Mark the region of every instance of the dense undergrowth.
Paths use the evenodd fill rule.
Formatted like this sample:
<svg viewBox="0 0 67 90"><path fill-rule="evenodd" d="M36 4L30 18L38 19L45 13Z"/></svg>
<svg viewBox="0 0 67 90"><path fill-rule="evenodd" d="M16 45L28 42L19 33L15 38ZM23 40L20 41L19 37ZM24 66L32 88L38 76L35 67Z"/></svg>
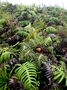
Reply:
<svg viewBox="0 0 67 90"><path fill-rule="evenodd" d="M59 7L53 7L51 6L47 7L43 5L42 7L33 5L29 6L19 5L13 5L9 3L1 3L0 10L0 90L67 90L67 10L64 9Z"/></svg>

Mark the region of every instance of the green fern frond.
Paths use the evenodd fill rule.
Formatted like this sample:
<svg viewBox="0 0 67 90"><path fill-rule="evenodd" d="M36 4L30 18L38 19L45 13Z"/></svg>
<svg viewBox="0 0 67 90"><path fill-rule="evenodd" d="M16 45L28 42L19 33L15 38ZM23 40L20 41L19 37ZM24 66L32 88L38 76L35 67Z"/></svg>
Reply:
<svg viewBox="0 0 67 90"><path fill-rule="evenodd" d="M7 51L3 53L2 54L0 57L0 62L2 62L4 60L10 60L10 52Z"/></svg>
<svg viewBox="0 0 67 90"><path fill-rule="evenodd" d="M20 36L27 37L28 35L28 33L23 30L24 31L20 31L20 30L16 33Z"/></svg>
<svg viewBox="0 0 67 90"><path fill-rule="evenodd" d="M38 86L38 82L36 81L37 75L36 69L34 65L33 64L29 62L25 62L25 63L21 65L19 64L15 65L19 67L15 70L16 75L24 85L24 87L28 90L37 90Z"/></svg>
<svg viewBox="0 0 67 90"><path fill-rule="evenodd" d="M49 33L55 33L56 31L56 29L54 27L50 26L46 28L46 32Z"/></svg>
<svg viewBox="0 0 67 90"><path fill-rule="evenodd" d="M62 61L60 61L60 65L58 66L51 65L53 66L51 66L53 70L53 74L54 76L53 80L59 82L57 83L61 83L63 80L64 78L65 80L65 86L67 86L67 73L66 64Z"/></svg>
<svg viewBox="0 0 67 90"><path fill-rule="evenodd" d="M9 87L7 85L8 81L8 78L6 70L6 65L4 63L4 69L3 71L0 67L0 90L5 90Z"/></svg>
<svg viewBox="0 0 67 90"><path fill-rule="evenodd" d="M26 41L29 40L33 35L34 37L34 34L40 30L42 29L40 28L38 29L33 29L33 31L29 33L29 35L24 39L21 41Z"/></svg>
<svg viewBox="0 0 67 90"><path fill-rule="evenodd" d="M48 38L45 38L43 42L44 42L44 45L48 45L52 43L52 41L50 37L46 37Z"/></svg>
<svg viewBox="0 0 67 90"><path fill-rule="evenodd" d="M36 33L34 35L34 40L35 40L37 44L43 44L43 40L44 40L42 36L41 36Z"/></svg>

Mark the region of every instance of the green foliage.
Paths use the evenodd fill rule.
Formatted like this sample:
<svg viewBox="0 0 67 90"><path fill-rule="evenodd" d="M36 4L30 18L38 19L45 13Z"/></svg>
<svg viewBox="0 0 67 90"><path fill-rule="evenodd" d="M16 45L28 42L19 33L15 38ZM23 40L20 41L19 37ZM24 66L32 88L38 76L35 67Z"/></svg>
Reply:
<svg viewBox="0 0 67 90"><path fill-rule="evenodd" d="M0 31L2 31L3 27L4 26L0 25Z"/></svg>
<svg viewBox="0 0 67 90"><path fill-rule="evenodd" d="M17 27L13 30L16 31L14 32L21 31L24 29L22 27Z"/></svg>
<svg viewBox="0 0 67 90"><path fill-rule="evenodd" d="M43 39L44 41L43 36L41 36L36 33L34 35L34 39L37 44L43 44Z"/></svg>
<svg viewBox="0 0 67 90"><path fill-rule="evenodd" d="M0 25L2 25L7 21L5 19L1 19L0 21Z"/></svg>
<svg viewBox="0 0 67 90"><path fill-rule="evenodd" d="M60 65L58 66L51 65L53 66L51 66L53 70L53 74L54 76L53 80L56 81L58 82L56 83L61 83L65 78L65 86L67 86L67 71L66 64L62 61L60 61Z"/></svg>
<svg viewBox="0 0 67 90"><path fill-rule="evenodd" d="M54 52L54 47L53 46L49 46L48 49L53 55Z"/></svg>
<svg viewBox="0 0 67 90"><path fill-rule="evenodd" d="M14 53L16 56L19 56L20 51L21 50L17 49L17 47L13 47L15 48L11 47L6 51Z"/></svg>
<svg viewBox="0 0 67 90"><path fill-rule="evenodd" d="M11 16L12 15L8 13L10 12L5 11L7 12L5 12L1 10L0 11L0 24L6 23L7 21L11 19L13 15Z"/></svg>
<svg viewBox="0 0 67 90"><path fill-rule="evenodd" d="M56 31L56 29L54 27L50 26L46 28L46 33L55 33Z"/></svg>
<svg viewBox="0 0 67 90"><path fill-rule="evenodd" d="M23 26L27 26L30 22L26 20L22 21L19 21L20 25Z"/></svg>
<svg viewBox="0 0 67 90"><path fill-rule="evenodd" d="M10 60L10 52L6 51L5 53L4 51L0 57L0 62L4 61L5 60Z"/></svg>
<svg viewBox="0 0 67 90"><path fill-rule="evenodd" d="M36 17L37 17L37 15L34 11L30 11L30 14Z"/></svg>
<svg viewBox="0 0 67 90"><path fill-rule="evenodd" d="M0 68L0 90L5 90L9 87L7 85L8 83L8 78L6 70L6 65L4 63L4 70Z"/></svg>
<svg viewBox="0 0 67 90"><path fill-rule="evenodd" d="M27 37L28 35L28 33L24 31L20 31L20 30L16 33L20 36Z"/></svg>
<svg viewBox="0 0 67 90"><path fill-rule="evenodd" d="M23 42L21 46L21 50L19 56L19 60L23 63L27 61L29 61L33 63L37 69L41 67L41 62L43 61L47 61L47 57L44 55L39 53L35 53L34 51L34 47L35 48L37 44L36 43L33 39L28 40L30 41L24 42Z"/></svg>
<svg viewBox="0 0 67 90"><path fill-rule="evenodd" d="M34 29L31 25L31 23L28 24L28 25L24 27L24 30L29 33L33 31Z"/></svg>
<svg viewBox="0 0 67 90"><path fill-rule="evenodd" d="M58 25L62 24L61 23L60 19L58 17L54 17L48 16L50 17L46 18L46 22L49 23L49 22L53 22L53 24Z"/></svg>
<svg viewBox="0 0 67 90"><path fill-rule="evenodd" d="M38 17L39 19L34 21L33 23L33 27L38 28L44 29L45 26L45 22Z"/></svg>
<svg viewBox="0 0 67 90"><path fill-rule="evenodd" d="M27 7L21 4L17 4L16 7L17 5L17 10L20 10L21 11L25 9Z"/></svg>
<svg viewBox="0 0 67 90"><path fill-rule="evenodd" d="M24 85L24 87L28 90L39 90L37 89L38 87L38 83L36 79L37 78L37 74L35 66L31 63L29 62L25 62L25 63L21 65L22 64L18 64L15 66L18 66L15 71L16 75Z"/></svg>
<svg viewBox="0 0 67 90"><path fill-rule="evenodd" d="M50 37L46 37L48 38L45 38L43 42L44 42L45 45L49 45L53 42L52 41Z"/></svg>
<svg viewBox="0 0 67 90"><path fill-rule="evenodd" d="M63 38L67 37L67 10L65 10L59 7L51 7L53 6L47 7L44 4L42 7L33 5L27 6L21 4L19 5L14 5L7 3L1 3L0 12L0 51L0 67L1 65L0 72L0 90L9 90L7 86L7 84L9 77L11 74L15 74L17 74L16 75L20 81L18 81L24 83L24 88L26 88L26 90L41 90L44 88L39 88L41 87L38 82L39 79L40 83L45 84L44 87L45 88L47 85L47 90L50 86L50 89L49 90L60 90L64 89L65 85L67 89L67 63L65 63L67 60L67 54L66 56L67 51L67 47L64 47L67 45L60 44L58 49L62 48L60 46L63 46L62 51L65 52L62 56L61 54L60 56L60 52L56 51L57 50L56 47L61 41L66 40ZM43 61L49 64L51 67L53 71L53 77L48 78L49 75L48 74L50 73L49 68L45 67L47 69L47 73L43 74L43 76L44 78L44 74L50 82L50 78L53 78L51 83L53 84L49 85L47 80L43 80L39 77L41 77L41 73L43 69L41 68L42 66L42 61ZM4 67L3 69L4 64L5 61L7 64L7 71L6 73ZM15 60L14 55L18 61L19 60L18 62L17 61L15 62ZM16 65L15 63L21 63ZM61 59L61 63L60 61L59 56ZM61 86L62 82L64 85ZM14 65L9 65L12 64L13 62ZM15 66L15 65L18 67L14 68ZM13 46L10 45L14 44L13 45ZM15 71L15 73L14 73L14 69ZM8 72L12 71L11 72L11 73ZM39 45L39 49L38 47ZM58 53L59 55L57 55ZM11 88L9 89L11 90ZM53 33L55 34L52 34ZM37 51L38 50L40 51Z"/></svg>
<svg viewBox="0 0 67 90"><path fill-rule="evenodd" d="M43 36L41 36L38 34L34 34L34 39L36 43L42 45L42 44L47 46L48 45L52 43L52 41L50 37L46 37L44 40Z"/></svg>

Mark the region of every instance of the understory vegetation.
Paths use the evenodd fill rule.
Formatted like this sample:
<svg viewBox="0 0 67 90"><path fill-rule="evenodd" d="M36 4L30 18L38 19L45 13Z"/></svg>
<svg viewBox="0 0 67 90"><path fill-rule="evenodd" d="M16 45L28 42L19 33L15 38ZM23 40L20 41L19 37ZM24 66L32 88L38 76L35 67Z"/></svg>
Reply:
<svg viewBox="0 0 67 90"><path fill-rule="evenodd" d="M0 7L0 90L67 90L67 10L64 9L57 6L53 7L52 6L46 7L44 4L42 7L34 5L26 6L21 4L19 5L13 5L9 3L3 2Z"/></svg>

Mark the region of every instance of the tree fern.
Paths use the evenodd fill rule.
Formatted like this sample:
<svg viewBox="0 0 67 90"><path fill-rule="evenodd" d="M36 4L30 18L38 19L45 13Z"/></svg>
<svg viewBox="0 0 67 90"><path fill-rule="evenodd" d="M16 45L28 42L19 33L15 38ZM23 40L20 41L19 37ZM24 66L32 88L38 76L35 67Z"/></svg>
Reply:
<svg viewBox="0 0 67 90"><path fill-rule="evenodd" d="M25 62L25 63L21 65L22 64L18 64L15 66L18 66L15 71L16 75L24 85L24 87L28 90L39 90L37 89L38 87L38 83L36 79L37 78L37 74L35 66L31 63L29 62Z"/></svg>

